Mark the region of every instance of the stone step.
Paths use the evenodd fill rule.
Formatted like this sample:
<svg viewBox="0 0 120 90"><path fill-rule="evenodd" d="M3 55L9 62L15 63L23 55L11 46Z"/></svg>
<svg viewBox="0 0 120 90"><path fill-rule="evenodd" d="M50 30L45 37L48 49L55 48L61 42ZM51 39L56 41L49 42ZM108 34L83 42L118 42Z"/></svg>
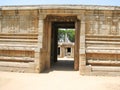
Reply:
<svg viewBox="0 0 120 90"><path fill-rule="evenodd" d="M106 71L111 72L120 72L120 66L92 66L91 68L93 72L96 71L103 71L108 72Z"/></svg>
<svg viewBox="0 0 120 90"><path fill-rule="evenodd" d="M0 61L0 67L9 67L7 68L12 67L27 68L31 67L35 66L34 65L33 61L32 63L19 62L6 62Z"/></svg>
<svg viewBox="0 0 120 90"><path fill-rule="evenodd" d="M4 66L0 66L0 71L15 72L26 73L35 73L34 67L33 66L29 67L19 67L9 66L11 67Z"/></svg>

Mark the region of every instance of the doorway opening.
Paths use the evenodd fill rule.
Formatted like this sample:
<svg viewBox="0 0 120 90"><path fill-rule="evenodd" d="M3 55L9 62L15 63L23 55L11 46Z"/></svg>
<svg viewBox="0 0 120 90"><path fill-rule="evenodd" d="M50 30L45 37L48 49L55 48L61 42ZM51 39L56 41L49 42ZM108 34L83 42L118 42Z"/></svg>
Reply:
<svg viewBox="0 0 120 90"><path fill-rule="evenodd" d="M71 21L73 22L61 22L55 21L51 23L51 49L50 53L51 51L50 55L51 53L50 58L50 63L51 67L55 70L68 70L66 71L71 70L69 71L73 70L74 70L74 50L75 34L75 22Z"/></svg>

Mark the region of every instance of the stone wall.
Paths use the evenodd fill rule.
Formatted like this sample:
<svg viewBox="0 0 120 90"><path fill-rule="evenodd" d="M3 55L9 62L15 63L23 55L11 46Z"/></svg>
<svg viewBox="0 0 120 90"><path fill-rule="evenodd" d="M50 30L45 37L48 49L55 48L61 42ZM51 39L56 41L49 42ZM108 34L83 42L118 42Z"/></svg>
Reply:
<svg viewBox="0 0 120 90"><path fill-rule="evenodd" d="M38 18L37 11L35 10L16 10L2 10L4 11L0 11L1 12L0 21L0 69L3 70L11 71L26 72L34 72L35 64L34 66L35 58L35 52L37 47L38 39Z"/></svg>
<svg viewBox="0 0 120 90"><path fill-rule="evenodd" d="M87 11L86 14L86 33L85 38L86 42L86 63L87 65L91 65L91 71L93 72L95 71L108 72L107 75L110 71L112 72L117 70L118 71L119 71L120 60L119 56L120 48L119 50L120 44L120 40L119 42L120 34L120 12L119 10L115 11L109 11L103 10L105 11L101 11L97 10L99 11ZM102 68L101 70L98 68ZM113 69L110 68L113 67ZM106 68L107 66L107 70ZM117 69L116 68L117 66Z"/></svg>
<svg viewBox="0 0 120 90"><path fill-rule="evenodd" d="M74 57L80 60L79 61L75 61L75 66L77 62L80 65L76 67L79 67L80 73L81 74L85 75L86 74L93 74L91 73L95 71L104 72L110 72L117 71L120 75L120 66L119 68L120 62L120 39L119 41L120 35L120 8L119 6L113 7L115 6L91 6L77 5L73 6L69 5L63 6L55 6L46 6L42 5L44 6L12 6L10 7L6 6L0 7L0 70L14 71L25 72L40 72L44 70L46 68L51 66L47 65L50 64L49 58L50 56L50 44L51 42L49 38L51 34L50 29L51 31L51 26L50 26L52 21L73 21L77 24L75 24L76 28L79 32L80 33L75 36L77 43L75 43L75 55L79 52L79 56ZM53 17L54 18L50 21L49 17Z"/></svg>

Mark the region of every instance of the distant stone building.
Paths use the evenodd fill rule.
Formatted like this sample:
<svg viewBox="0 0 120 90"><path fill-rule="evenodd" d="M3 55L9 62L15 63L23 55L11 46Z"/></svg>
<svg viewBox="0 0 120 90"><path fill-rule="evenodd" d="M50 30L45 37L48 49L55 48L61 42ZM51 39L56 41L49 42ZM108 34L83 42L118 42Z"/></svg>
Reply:
<svg viewBox="0 0 120 90"><path fill-rule="evenodd" d="M58 56L57 54L58 58L64 58L65 57L70 58L74 58L74 42L71 42L68 37L67 32L64 36L64 38L61 38L60 41L58 39L58 51L57 49ZM74 32L75 32L75 31L74 30ZM59 33L58 34L59 36ZM63 39L63 40L62 41L62 39Z"/></svg>
<svg viewBox="0 0 120 90"><path fill-rule="evenodd" d="M79 5L42 5L38 6L1 6L0 9L0 70L8 71L27 72L34 72L38 73L41 72L46 69L50 69L51 65L51 63L54 64L57 60L57 32L58 28L73 28L75 29L75 33L74 56L74 68L75 70L79 70L81 75L120 75L120 7L118 6L93 6L87 5L89 6Z"/></svg>
<svg viewBox="0 0 120 90"><path fill-rule="evenodd" d="M58 43L58 48L57 52L58 54L58 58L64 58L65 57L70 58L74 58L74 43Z"/></svg>

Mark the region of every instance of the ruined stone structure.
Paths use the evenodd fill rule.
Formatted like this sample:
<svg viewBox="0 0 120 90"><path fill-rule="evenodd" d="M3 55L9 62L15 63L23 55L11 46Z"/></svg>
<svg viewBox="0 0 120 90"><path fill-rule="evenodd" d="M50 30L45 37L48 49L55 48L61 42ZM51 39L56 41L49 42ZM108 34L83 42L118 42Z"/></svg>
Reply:
<svg viewBox="0 0 120 90"><path fill-rule="evenodd" d="M46 69L50 69L51 65L51 63L55 63L57 60L57 52L56 54L57 46L57 32L58 28L75 28L75 35L74 64L74 68L75 70L79 70L81 75L116 75L120 75L120 8L119 6L113 7L115 6L98 6L70 5L42 5L40 6L4 6L0 7L0 70L8 71L29 72L34 72L38 73L43 71Z"/></svg>
<svg viewBox="0 0 120 90"><path fill-rule="evenodd" d="M70 58L74 58L74 43L70 43L72 42L68 43L58 43L58 49L57 53L59 58L64 58L65 57Z"/></svg>

